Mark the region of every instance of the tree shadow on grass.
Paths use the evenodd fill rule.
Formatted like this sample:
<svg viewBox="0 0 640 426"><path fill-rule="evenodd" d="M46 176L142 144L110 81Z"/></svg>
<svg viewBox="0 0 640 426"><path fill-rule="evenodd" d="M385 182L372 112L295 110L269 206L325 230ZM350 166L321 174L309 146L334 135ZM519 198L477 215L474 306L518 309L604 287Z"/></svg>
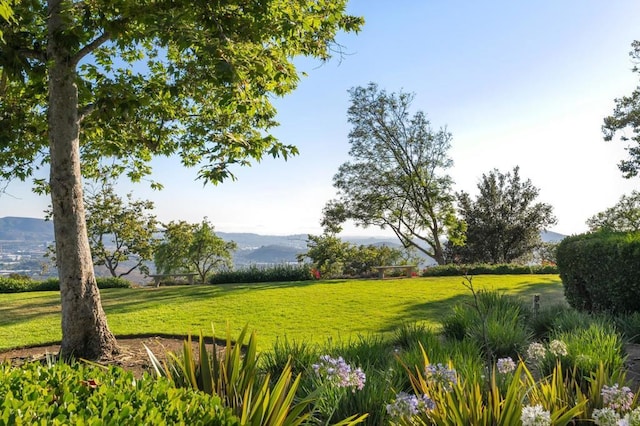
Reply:
<svg viewBox="0 0 640 426"><path fill-rule="evenodd" d="M28 302L4 303L0 308L0 327L7 326L11 326L30 321L43 316L53 314L60 315L61 311L60 304L60 298L57 296L53 298L41 298L37 301L31 300Z"/></svg>
<svg viewBox="0 0 640 426"><path fill-rule="evenodd" d="M417 303L406 306L398 317L381 328L380 332L387 333L396 331L401 325L427 321L434 322L440 322L447 317L452 314L454 306L465 303L469 309L473 309L473 295L470 291L439 300ZM494 291L516 297L526 304L533 299L534 294L540 296L540 305L566 305L562 286L558 286L557 280L547 277L536 277L535 281L520 284L516 287L507 290L503 289L493 290L484 287L475 288L475 291Z"/></svg>

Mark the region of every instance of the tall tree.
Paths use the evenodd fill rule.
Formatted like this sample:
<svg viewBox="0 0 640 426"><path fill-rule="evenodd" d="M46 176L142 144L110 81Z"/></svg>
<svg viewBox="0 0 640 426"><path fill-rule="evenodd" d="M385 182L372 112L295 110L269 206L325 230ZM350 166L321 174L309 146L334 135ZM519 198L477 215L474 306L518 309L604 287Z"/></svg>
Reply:
<svg viewBox="0 0 640 426"><path fill-rule="evenodd" d="M232 252L237 249L237 244L233 242L227 242L215 234L214 228L206 218L199 224L190 224L183 221L171 222L165 226L164 239L158 246L155 252L155 264L158 272L164 274L190 272L198 273L200 283L204 284L208 275L221 268L229 268L232 264Z"/></svg>
<svg viewBox="0 0 640 426"><path fill-rule="evenodd" d="M117 352L117 343L107 325L95 279L86 229L81 170L88 177L95 176L100 160L107 156L117 164L115 171L126 173L135 181L150 172L149 160L154 156L179 155L184 166L200 166L199 177L214 184L232 176L228 165L243 165L266 154L286 157L297 152L294 146L285 145L266 132L276 124L271 97L289 94L296 86L299 77L292 61L298 54L327 60L336 50L335 35L340 31L358 31L363 19L345 14L346 0L258 0L250 2L222 2L206 0L22 0L14 5L15 26L0 20L0 30L5 38L0 43L0 178L27 178L48 162L50 174L47 184L51 196L58 267L61 285L62 325L61 356L99 358Z"/></svg>
<svg viewBox="0 0 640 426"><path fill-rule="evenodd" d="M144 273L149 273L145 261L152 261L157 240L154 234L158 231L159 223L154 215L150 213L154 207L153 201L145 200L135 200L130 192L125 200L117 194L112 182L104 181L97 187L85 192L85 204L87 211L86 219L90 246L94 264L105 266L111 275L115 277L121 277L129 274L137 269ZM135 258L135 262L131 263L123 270L121 265Z"/></svg>
<svg viewBox="0 0 640 426"><path fill-rule="evenodd" d="M605 118L602 128L605 141L611 141L619 131L621 133L620 140L624 142L633 142L626 147L629 158L620 162L618 166L625 178L629 178L637 176L640 170L640 84L630 95L615 99L615 107L612 115ZM632 49L630 52L630 56L635 65L632 70L636 73L640 74L640 69L637 64L640 64L640 40L632 41ZM634 136L629 136L623 132L627 129L631 130Z"/></svg>
<svg viewBox="0 0 640 426"><path fill-rule="evenodd" d="M458 194L458 202L460 215L467 225L466 234L466 244L462 247L452 249L457 262L466 263L484 262L489 263L509 263L523 259L541 245L540 232L548 226L556 223L556 218L552 215L553 207L547 204L536 202L539 191L529 180L521 181L518 167L514 167L513 171L504 174L495 169L484 175L478 185L479 193L474 201L468 193L463 191Z"/></svg>
<svg viewBox="0 0 640 426"><path fill-rule="evenodd" d="M640 192L632 190L631 194L622 196L616 205L589 218L586 223L591 231L597 231L601 230L615 232L636 232L640 231Z"/></svg>
<svg viewBox="0 0 640 426"><path fill-rule="evenodd" d="M375 226L392 229L404 247L415 247L440 264L444 263L443 240L448 237L451 241L460 242L461 223L457 221L453 204L452 181L445 171L453 165L448 153L452 136L446 129L432 130L424 113L420 111L411 116L410 107L415 95L401 92L389 94L371 82L367 87L357 87L350 90L351 104L348 110L348 120L353 126L349 136L351 161L341 165L333 180L334 187L338 190L338 198L328 203L324 211L324 226L335 229L339 228L338 224L350 219L362 227Z"/></svg>

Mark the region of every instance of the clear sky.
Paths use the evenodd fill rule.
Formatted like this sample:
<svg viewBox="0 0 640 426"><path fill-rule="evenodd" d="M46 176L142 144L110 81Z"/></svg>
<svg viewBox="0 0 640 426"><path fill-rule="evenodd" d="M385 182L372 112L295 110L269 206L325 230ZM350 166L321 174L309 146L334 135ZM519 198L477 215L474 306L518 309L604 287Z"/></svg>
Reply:
<svg viewBox="0 0 640 426"><path fill-rule="evenodd" d="M182 169L177 158L154 161L154 178L166 186L162 192L152 191L144 184L120 186L123 193L133 191L135 197L154 200L158 219L198 222L206 215L218 231L268 234L321 233L319 224L323 205L336 194L331 181L340 164L348 160L348 89L373 82L390 92L404 91L416 93L413 107L426 113L434 129L446 126L453 135L451 154L455 166L449 171L458 189L475 195L481 175L495 168L504 173L519 165L522 178L529 178L540 191L539 201L551 204L559 221L551 230L565 234L585 232L585 219L615 204L622 195L640 188L640 178L624 180L616 165L626 154L622 142L603 142L601 127L603 118L612 112L615 98L630 94L639 82L628 54L632 41L638 37L639 0L553 0L525 1L351 0L348 12L362 16L367 20L360 34L338 36L347 54L324 64L308 60L298 60L299 69L308 73L294 93L276 101L280 126L272 132L285 143L298 145L301 154L287 161L267 159L251 167L234 169L238 179L214 187L195 180L196 170ZM48 199L31 194L28 184L11 183L0 200L0 216L42 217ZM364 230L347 225L343 235L386 235L378 229Z"/></svg>

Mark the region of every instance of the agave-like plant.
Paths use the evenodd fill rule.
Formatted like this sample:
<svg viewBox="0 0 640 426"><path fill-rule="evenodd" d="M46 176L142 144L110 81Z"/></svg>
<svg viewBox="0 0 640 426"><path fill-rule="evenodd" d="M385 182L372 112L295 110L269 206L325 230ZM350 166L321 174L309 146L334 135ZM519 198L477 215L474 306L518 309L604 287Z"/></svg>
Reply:
<svg viewBox="0 0 640 426"><path fill-rule="evenodd" d="M146 347L151 363L157 375L167 378L179 387L191 387L220 397L226 406L231 407L244 425L267 426L294 426L302 424L310 415L309 405L314 401L312 396L295 402L295 396L300 380L300 374L293 380L290 363L286 364L279 378L274 385L270 387L270 376L262 374L258 368L258 357L255 331L251 333L244 352L242 347L249 327L244 327L234 345L228 325L225 351L217 351L214 343L210 352L206 348L204 336L200 333L199 344L199 357L194 356L191 336L184 342L182 357L168 352L167 362L162 362Z"/></svg>

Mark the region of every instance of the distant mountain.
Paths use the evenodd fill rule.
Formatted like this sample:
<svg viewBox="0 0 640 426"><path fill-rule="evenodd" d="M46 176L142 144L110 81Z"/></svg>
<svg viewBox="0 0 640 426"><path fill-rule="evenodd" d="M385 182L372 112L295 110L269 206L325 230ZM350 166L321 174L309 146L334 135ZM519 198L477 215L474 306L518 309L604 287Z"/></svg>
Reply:
<svg viewBox="0 0 640 426"><path fill-rule="evenodd" d="M295 262L298 254L306 252L307 248L307 234L296 234L283 236L271 235L262 235L251 233L239 233L217 232L215 233L226 241L235 241L239 248L234 254L234 264L243 265L259 263L276 263ZM5 217L0 219L0 241L10 241L31 243L47 243L54 240L53 223L42 219L18 217ZM397 239L393 237L362 237L344 236L342 240L359 245L386 245L396 248L401 247ZM564 235L550 231L541 232L541 239L546 242L557 242L563 239ZM433 260L425 258L426 264Z"/></svg>
<svg viewBox="0 0 640 426"><path fill-rule="evenodd" d="M561 234L551 231L542 231L541 234L541 238L543 242L559 242L567 236L562 234Z"/></svg>
<svg viewBox="0 0 640 426"><path fill-rule="evenodd" d="M307 234L296 234L283 236L267 235L262 235L251 233L231 233L215 231L219 237L226 241L235 241L239 249L257 249L264 246L276 246L289 247L301 249L306 249Z"/></svg>
<svg viewBox="0 0 640 426"><path fill-rule="evenodd" d="M252 249L238 250L234 257L234 262L236 265L247 264L272 263L286 263L297 262L297 255L306 251L306 249L299 249L294 247L290 247L278 245L270 245Z"/></svg>
<svg viewBox="0 0 640 426"><path fill-rule="evenodd" d="M0 219L0 240L9 241L28 241L32 242L49 241L54 241L53 223L42 219L18 217L5 217Z"/></svg>

